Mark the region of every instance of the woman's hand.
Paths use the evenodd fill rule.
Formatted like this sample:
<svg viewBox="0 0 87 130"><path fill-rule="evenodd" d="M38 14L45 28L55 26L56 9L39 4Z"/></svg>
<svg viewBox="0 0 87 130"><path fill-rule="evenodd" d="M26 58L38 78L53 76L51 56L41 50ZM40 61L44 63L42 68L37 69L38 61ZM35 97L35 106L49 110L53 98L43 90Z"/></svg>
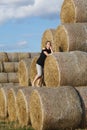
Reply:
<svg viewBox="0 0 87 130"><path fill-rule="evenodd" d="M51 53L53 54L52 46L50 46Z"/></svg>

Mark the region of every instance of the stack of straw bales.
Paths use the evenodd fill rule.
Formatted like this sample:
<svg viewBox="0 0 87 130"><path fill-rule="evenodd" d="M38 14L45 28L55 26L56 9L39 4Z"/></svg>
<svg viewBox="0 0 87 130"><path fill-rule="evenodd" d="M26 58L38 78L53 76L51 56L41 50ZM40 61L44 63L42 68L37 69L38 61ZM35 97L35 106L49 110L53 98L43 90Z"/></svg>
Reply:
<svg viewBox="0 0 87 130"><path fill-rule="evenodd" d="M47 57L47 58L45 62L44 73L44 77L46 86L50 87L51 86L58 87L56 86L64 85L85 86L87 85L87 22L87 1L85 0L64 0L61 11L61 20L62 24L56 29L54 37L54 51L55 53L51 56ZM83 14L84 12L84 15L81 15L81 13Z"/></svg>
<svg viewBox="0 0 87 130"><path fill-rule="evenodd" d="M54 40L55 51L64 51L62 52L69 51L76 51L74 50L86 51L87 53L87 22L86 24L87 20L87 0L82 0L84 1L80 0L79 1L77 0L64 0L64 2L61 9L61 15L60 13L62 25L58 26L58 28L57 28L55 33Z"/></svg>
<svg viewBox="0 0 87 130"><path fill-rule="evenodd" d="M60 16L61 16L61 22L64 23L78 23L87 22L87 1L85 0L81 1L83 0L64 0L64 3L63 3Z"/></svg>
<svg viewBox="0 0 87 130"><path fill-rule="evenodd" d="M31 95L29 103L30 105L30 115L31 123L34 129L37 130L48 130L50 129L55 130L59 130L70 129L70 128L75 130L75 128L78 128L82 120L82 116L83 110L81 104L80 98L78 94L74 88L70 86L61 86L63 87L55 88L41 88L37 90L34 90ZM87 88L86 89L87 91Z"/></svg>
<svg viewBox="0 0 87 130"><path fill-rule="evenodd" d="M19 84L22 86L26 86L26 87L31 85L32 82L36 74L36 63L37 57L41 54L37 53L31 53L31 58L27 58L20 61L18 66L18 70Z"/></svg>
<svg viewBox="0 0 87 130"><path fill-rule="evenodd" d="M87 22L87 13L86 9L87 5L87 0L64 0L61 11L61 20L63 24L59 26L56 30L54 29L49 29L44 32L42 39L42 43L41 48L44 48L46 41L51 41L53 49L55 53L47 57L45 62L44 71L44 78L46 87L39 88L35 87L31 88L30 86L36 74L36 63L39 53L0 53L0 119L4 119L9 116L10 122L19 120L19 124L23 127L28 125L31 123L33 128L36 130L47 130L51 129L55 130L57 129L59 130L81 128L87 128ZM81 11L82 15L78 12ZM43 78L42 80L41 85L43 82ZM20 87L18 84L19 81Z"/></svg>
<svg viewBox="0 0 87 130"><path fill-rule="evenodd" d="M64 85L65 86L69 85L74 86L86 86L87 84L87 53L85 52L78 51L75 51L71 52L62 52L64 53L60 52L55 53L52 55L47 57L45 64L44 71L44 75L45 83L47 87L52 87L50 86L56 87Z"/></svg>
<svg viewBox="0 0 87 130"><path fill-rule="evenodd" d="M57 27L54 40L55 46L55 50L56 52L59 51L65 52L68 51L66 52L78 50L80 51L84 51L87 52L87 23L69 23L71 24L67 23L68 24L64 23L63 25L58 26L58 29Z"/></svg>
<svg viewBox="0 0 87 130"><path fill-rule="evenodd" d="M61 115L56 117L59 117L59 122L57 130L58 129L65 129L67 124L67 128L74 122L72 121L68 124L65 123L70 121L70 117L68 121L64 121L64 124L63 121L64 117L62 118L63 113L58 110L54 110L57 106L57 104L55 108L53 103L52 106L50 103L58 101L63 99L64 93L62 97L62 91L61 93L61 97L55 99L55 94L53 94L52 87L57 87L56 92L61 90L62 88L64 92L68 91L69 90L65 90L66 86L68 85L72 86L76 86L77 91L76 91L78 96L80 97L80 105L83 111L81 116L80 125L79 127L83 127L81 128L87 127L87 110L86 112L87 106L87 86L87 36L87 0L64 0L61 11L61 21L62 23L53 33L51 29L45 31L42 38L42 43L41 48L44 48L45 46L46 41L51 41L52 43L53 49L55 53L52 55L46 58L44 70L44 78L46 86L47 87L50 87L48 91L46 87L43 91L42 89L37 90L34 90L34 91L31 96L30 101L30 112L31 122L33 126L36 130L55 129L57 128L54 128L58 125L54 123L56 118L51 117L54 112L56 111L56 116L58 112L62 114ZM35 64L35 59L32 61L34 61L33 65L34 69L31 69L31 79L32 81L36 73ZM63 104L62 108L60 106L62 105L59 105L59 107L64 110L65 113L64 105ZM68 94L65 95L68 95L67 102L70 99ZM64 87L60 88L59 86L65 86L65 88ZM51 110L52 107L53 110ZM57 96L59 95L58 93ZM51 96L51 101L50 99ZM50 122L53 121L52 123Z"/></svg>
<svg viewBox="0 0 87 130"><path fill-rule="evenodd" d="M19 84L18 71L18 67L19 61L23 60L24 59L32 57L31 56L31 54L29 53L20 53L22 52L18 53L6 53L2 52L1 54L0 52L0 85L1 83L3 87L4 83L6 87L7 82L9 85L9 83L13 83L15 85L16 83L16 86L18 82Z"/></svg>

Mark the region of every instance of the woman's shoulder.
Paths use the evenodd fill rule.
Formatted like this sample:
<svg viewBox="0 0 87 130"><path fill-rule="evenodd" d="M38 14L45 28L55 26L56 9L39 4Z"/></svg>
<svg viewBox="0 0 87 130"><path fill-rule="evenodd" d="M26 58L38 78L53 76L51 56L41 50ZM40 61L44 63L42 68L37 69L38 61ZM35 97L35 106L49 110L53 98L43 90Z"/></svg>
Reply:
<svg viewBox="0 0 87 130"><path fill-rule="evenodd" d="M46 49L47 48L42 48L42 51L45 51Z"/></svg>

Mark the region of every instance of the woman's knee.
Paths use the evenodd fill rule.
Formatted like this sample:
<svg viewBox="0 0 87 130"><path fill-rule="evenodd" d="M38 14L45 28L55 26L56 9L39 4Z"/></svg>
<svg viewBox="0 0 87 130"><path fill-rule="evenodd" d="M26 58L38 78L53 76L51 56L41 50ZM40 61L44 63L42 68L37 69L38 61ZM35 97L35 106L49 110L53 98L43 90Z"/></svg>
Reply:
<svg viewBox="0 0 87 130"><path fill-rule="evenodd" d="M42 77L42 73L38 73L38 76L39 78Z"/></svg>

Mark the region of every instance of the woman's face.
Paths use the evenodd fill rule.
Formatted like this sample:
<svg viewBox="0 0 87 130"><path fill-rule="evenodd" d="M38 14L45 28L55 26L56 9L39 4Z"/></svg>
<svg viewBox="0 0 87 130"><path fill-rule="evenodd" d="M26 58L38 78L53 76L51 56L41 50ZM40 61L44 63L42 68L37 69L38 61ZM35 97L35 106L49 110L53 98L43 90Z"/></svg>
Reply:
<svg viewBox="0 0 87 130"><path fill-rule="evenodd" d="M47 41L46 48L50 49L51 45L51 44L52 43L48 42Z"/></svg>

